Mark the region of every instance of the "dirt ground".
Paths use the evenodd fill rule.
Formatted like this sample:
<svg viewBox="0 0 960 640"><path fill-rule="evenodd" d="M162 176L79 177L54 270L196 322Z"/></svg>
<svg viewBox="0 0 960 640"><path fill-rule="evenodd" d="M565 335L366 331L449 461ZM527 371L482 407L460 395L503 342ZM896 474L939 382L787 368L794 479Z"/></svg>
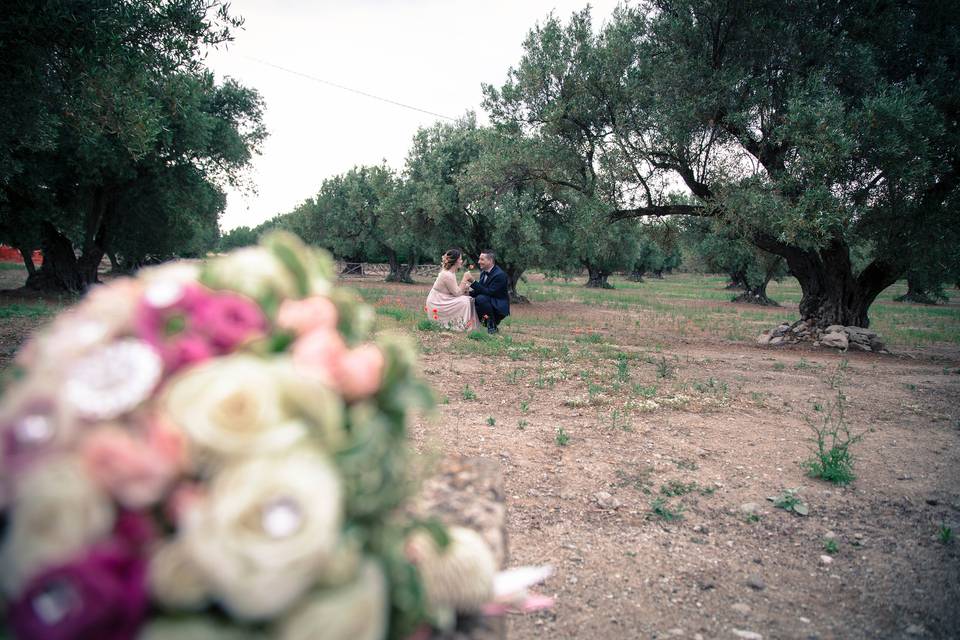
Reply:
<svg viewBox="0 0 960 640"><path fill-rule="evenodd" d="M513 337L547 342L561 338L550 327L548 319L574 315L581 326L615 334L617 348L636 355L659 347L654 363L630 360L629 381L647 389L660 384L654 402L616 416L617 397L584 404L584 368L596 380L590 361L536 363L480 355L450 354L450 344L467 338L449 334L420 335L430 353L423 357L423 371L443 399L437 419L417 425L413 435L423 446L499 459L505 472L511 564L551 563L556 571L544 590L558 599L552 612L510 620L510 638L841 638L960 637L960 451L960 351L949 347L898 355L843 354L810 348L774 349L685 338L633 323L620 311L544 302L514 309L515 317L542 317L547 324L532 331L518 323ZM846 421L865 438L854 446L856 480L844 488L807 477L798 464L810 456L810 429L803 415L818 415L812 405L831 406L840 388L846 396ZM806 518L775 507L767 498L793 487L810 508ZM671 379L660 379L656 364L661 356L676 364ZM655 499L683 518L669 521L651 511ZM551 370L556 382L540 389L532 370ZM955 540L944 544L937 533L950 526ZM848 362L840 380L829 384L843 358ZM558 426L570 437L565 447L557 444ZM833 538L837 552L826 553L826 539ZM476 399L463 399L468 383Z"/></svg>
<svg viewBox="0 0 960 640"><path fill-rule="evenodd" d="M399 327L414 334L425 350L420 366L441 400L436 415L410 425L414 441L421 450L491 457L500 462L506 482L510 564L553 564L555 571L542 590L558 599L553 611L510 619L511 640L539 638L960 638L960 420L960 349L947 345L890 355L834 352L809 348L764 348L663 331L626 311L553 300L514 308L514 321L497 340L573 346L568 357L541 359L508 350L492 354L462 334L415 331L411 322ZM856 481L842 488L806 476L798 463L810 456L810 429L803 417L823 417L840 389L846 395L846 422L864 439L854 445ZM416 312L429 287L350 282L395 293L397 303ZM2 321L0 346L5 356L38 320ZM793 487L810 509L805 518L776 507L767 498ZM594 347L609 347L626 354L628 366L618 372L613 361L597 356ZM952 528L952 541L943 542L945 527ZM558 428L570 439L561 446Z"/></svg>

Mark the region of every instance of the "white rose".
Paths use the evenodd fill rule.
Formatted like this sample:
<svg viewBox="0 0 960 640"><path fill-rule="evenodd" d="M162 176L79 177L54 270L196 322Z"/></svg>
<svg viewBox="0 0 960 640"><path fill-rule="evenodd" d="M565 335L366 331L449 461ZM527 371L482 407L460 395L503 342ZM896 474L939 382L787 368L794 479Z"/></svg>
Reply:
<svg viewBox="0 0 960 640"><path fill-rule="evenodd" d="M182 610L198 610L207 603L210 587L204 575L193 562L192 558L180 540L160 546L151 556L148 573L149 588L153 599L163 607Z"/></svg>
<svg viewBox="0 0 960 640"><path fill-rule="evenodd" d="M215 457L232 457L275 452L290 448L305 438L308 432L308 424L288 409L278 379L279 374L276 363L250 355L239 354L227 357L216 358L186 370L171 380L160 404L171 421L187 433L192 442Z"/></svg>
<svg viewBox="0 0 960 640"><path fill-rule="evenodd" d="M443 549L439 548L431 535L423 531L417 531L407 540L407 554L419 570L430 607L439 613L449 609L466 612L475 612L480 610L484 604L492 600L494 595L493 587L496 570L496 562L490 549L478 533L465 527L451 527L448 532L450 538L449 545Z"/></svg>
<svg viewBox="0 0 960 640"><path fill-rule="evenodd" d="M253 458L227 467L213 479L210 495L187 515L183 531L183 540L191 556L212 585L212 592L232 614L241 619L261 619L273 617L287 609L322 575L337 551L343 517L343 497L339 478L332 464L320 452L304 447L281 455Z"/></svg>
<svg viewBox="0 0 960 640"><path fill-rule="evenodd" d="M259 631L238 627L229 626L222 621L216 620L208 616L198 616L187 618L162 618L151 620L140 632L137 636L137 640L267 640L267 636Z"/></svg>
<svg viewBox="0 0 960 640"><path fill-rule="evenodd" d="M377 561L367 560L362 566L356 579L347 585L337 588L314 591L286 616L280 627L278 637L282 640L381 640L386 636L389 606L387 581L383 571Z"/></svg>
<svg viewBox="0 0 960 640"><path fill-rule="evenodd" d="M113 507L108 497L90 478L79 460L71 456L58 456L31 468L18 478L11 510L9 527L0 550L0 564L4 569L0 576L4 591L11 596L15 595L35 573L52 565L66 561L91 544L105 537L112 529L115 515Z"/></svg>
<svg viewBox="0 0 960 640"><path fill-rule="evenodd" d="M202 281L215 289L227 289L244 294L256 300L268 298L280 299L301 297L297 279L270 251L260 247L244 247L236 250L222 257L213 259L207 263L202 276Z"/></svg>
<svg viewBox="0 0 960 640"><path fill-rule="evenodd" d="M289 356L276 360L276 383L280 386L285 408L293 414L302 418L308 422L311 437L316 438L327 452L336 452L344 446L348 438L344 425L344 403L341 397L315 376L306 375L294 365Z"/></svg>

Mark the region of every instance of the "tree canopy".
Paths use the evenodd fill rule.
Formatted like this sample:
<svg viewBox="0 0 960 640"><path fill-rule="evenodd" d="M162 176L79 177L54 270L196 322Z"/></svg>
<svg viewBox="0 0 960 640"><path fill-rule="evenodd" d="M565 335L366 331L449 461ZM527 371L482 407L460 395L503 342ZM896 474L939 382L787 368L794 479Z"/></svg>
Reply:
<svg viewBox="0 0 960 640"><path fill-rule="evenodd" d="M501 88L486 87L486 106L500 129L537 141L538 152L530 154L515 179L544 182L597 200L610 221L649 216L685 215L715 218L756 246L785 259L802 287L801 315L820 324L867 325L869 304L924 254L931 228L956 229L960 140L958 127L960 30L952 3L843 2L654 0L635 8L620 7L598 33L593 30L589 9L574 15L566 24L552 16L529 33L522 58ZM870 260L857 271L850 255L854 244L870 244Z"/></svg>
<svg viewBox="0 0 960 640"><path fill-rule="evenodd" d="M257 93L229 80L218 86L202 64L203 48L227 41L240 22L229 15L226 4L209 0L144 0L133 3L45 0L8 6L0 23L4 71L0 107L8 116L0 125L0 233L13 245L43 246L45 263L27 284L81 291L97 280L97 267L106 251L134 266L151 256L192 253L213 245L218 235L216 219L225 206L223 186L240 182L242 171L266 134L261 123L263 105Z"/></svg>

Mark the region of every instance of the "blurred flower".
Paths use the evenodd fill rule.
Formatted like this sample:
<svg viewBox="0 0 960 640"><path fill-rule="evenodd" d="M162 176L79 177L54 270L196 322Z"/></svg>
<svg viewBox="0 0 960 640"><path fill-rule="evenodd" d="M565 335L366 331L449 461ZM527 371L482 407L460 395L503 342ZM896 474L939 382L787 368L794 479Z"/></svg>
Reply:
<svg viewBox="0 0 960 640"><path fill-rule="evenodd" d="M135 326L138 335L157 350L162 356L168 372L175 371L185 365L200 362L213 356L228 353L243 342L261 335L266 331L266 318L257 304L248 298L230 293L213 292L195 283L161 282L147 286L135 318Z"/></svg>
<svg viewBox="0 0 960 640"><path fill-rule="evenodd" d="M210 592L210 584L181 541L177 540L159 547L150 558L148 575L150 592L156 602L162 607L179 610L198 610L207 604Z"/></svg>
<svg viewBox="0 0 960 640"><path fill-rule="evenodd" d="M294 609L286 617L279 629L278 637L282 640L381 640L386 637L389 610L388 585L383 571L376 561L366 560L353 582L338 588L313 591Z"/></svg>
<svg viewBox="0 0 960 640"><path fill-rule="evenodd" d="M66 371L63 392L64 399L80 416L93 420L111 420L137 407L149 397L159 382L162 372L162 361L155 351L144 342L134 339L124 339L96 348L70 365Z"/></svg>
<svg viewBox="0 0 960 640"><path fill-rule="evenodd" d="M337 308L330 299L324 296L312 296L302 300L285 300L281 305L278 311L276 323L279 328L301 335L315 331L336 331L337 321Z"/></svg>
<svg viewBox="0 0 960 640"><path fill-rule="evenodd" d="M331 453L338 452L346 442L347 435L343 419L344 403L339 394L326 384L310 376L303 375L303 368L296 367L290 358L280 357L275 360L275 381L280 387L284 405L288 411L309 423L309 431L311 438L320 443L325 450Z"/></svg>
<svg viewBox="0 0 960 640"><path fill-rule="evenodd" d="M107 496L92 481L77 458L67 456L55 456L27 470L17 479L8 528L0 550L0 564L4 569L0 576L4 591L11 596L19 592L25 582L45 567L64 562L109 533L114 525L114 510Z"/></svg>
<svg viewBox="0 0 960 640"><path fill-rule="evenodd" d="M215 289L229 289L243 294L262 303L265 299L281 300L287 298L300 298L300 288L295 277L274 254L261 247L246 247L235 250L225 256L212 259L206 264L201 277L202 282Z"/></svg>
<svg viewBox="0 0 960 640"><path fill-rule="evenodd" d="M168 618L159 618L148 623L138 635L136 640L272 640L265 632L249 628L230 625L221 620L197 615L190 617L179 616Z"/></svg>
<svg viewBox="0 0 960 640"><path fill-rule="evenodd" d="M553 570L549 564L541 566L521 566L498 572L494 578L494 599L485 605L483 610L486 615L502 615L509 612L515 612L528 613L553 606L553 599L542 595L530 592L529 588L545 580L552 574Z"/></svg>
<svg viewBox="0 0 960 640"><path fill-rule="evenodd" d="M340 481L335 469L324 456L305 447L275 457L267 456L252 458L225 469L214 478L210 495L198 508L189 512L182 534L190 556L211 583L213 594L235 616L242 619L262 619L277 615L289 608L319 577L337 549L343 517L343 499Z"/></svg>
<svg viewBox="0 0 960 640"><path fill-rule="evenodd" d="M406 544L407 557L418 568L431 608L438 612L447 609L465 612L477 612L494 596L493 583L496 565L492 552L479 534L464 527L453 527L449 529L449 544L444 548L439 547L432 535L420 529L411 535Z"/></svg>
<svg viewBox="0 0 960 640"><path fill-rule="evenodd" d="M129 430L116 425L101 426L85 438L82 447L82 454L91 475L123 506L134 509L150 506L160 499L185 462L186 446L182 433L157 419L150 419L145 427L142 436L138 438Z"/></svg>
<svg viewBox="0 0 960 640"><path fill-rule="evenodd" d="M293 343L292 350L293 364L305 374L318 381L332 388L336 386L337 382L336 378L340 361L347 351L347 347L338 333L333 331L318 329L302 336Z"/></svg>
<svg viewBox="0 0 960 640"><path fill-rule="evenodd" d="M247 298L227 293L212 296L197 311L196 321L204 328L204 332L220 353L227 353L252 337L262 335L266 329L266 319L258 304Z"/></svg>
<svg viewBox="0 0 960 640"><path fill-rule="evenodd" d="M185 431L193 442L218 456L261 455L290 448L307 435L307 426L304 421L292 415L285 405L277 378L277 368L269 361L250 355L238 354L214 359L186 370L169 381L161 406L171 421Z"/></svg>
<svg viewBox="0 0 960 640"><path fill-rule="evenodd" d="M0 446L2 450L0 461L0 472L6 486L12 477L23 472L29 466L41 460L46 456L63 450L70 446L79 431L79 425L69 406L58 398L50 380L44 376L33 375L13 385L0 408ZM10 487L5 486L0 497L0 507L10 499Z"/></svg>
<svg viewBox="0 0 960 640"><path fill-rule="evenodd" d="M16 637L26 640L67 640L77 638L96 638L100 640L127 640L134 637L145 615L148 601L144 585L146 569L143 559L118 546L110 545L94 548L70 562L45 570L30 581L19 598L12 603L7 613L9 624Z"/></svg>
<svg viewBox="0 0 960 640"><path fill-rule="evenodd" d="M358 400L374 395L381 387L385 365L384 355L376 345L366 344L353 349L342 355L336 364L335 377L339 389L348 401Z"/></svg>

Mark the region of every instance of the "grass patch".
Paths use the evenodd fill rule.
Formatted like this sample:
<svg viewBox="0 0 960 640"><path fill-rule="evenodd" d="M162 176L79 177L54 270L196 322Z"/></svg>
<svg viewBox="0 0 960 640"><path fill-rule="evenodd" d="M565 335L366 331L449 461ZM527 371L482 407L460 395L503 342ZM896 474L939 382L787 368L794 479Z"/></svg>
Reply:
<svg viewBox="0 0 960 640"><path fill-rule="evenodd" d="M9 304L0 305L0 319L23 318L37 319L44 318L55 314L61 310L58 308L41 304L33 304L11 303Z"/></svg>

